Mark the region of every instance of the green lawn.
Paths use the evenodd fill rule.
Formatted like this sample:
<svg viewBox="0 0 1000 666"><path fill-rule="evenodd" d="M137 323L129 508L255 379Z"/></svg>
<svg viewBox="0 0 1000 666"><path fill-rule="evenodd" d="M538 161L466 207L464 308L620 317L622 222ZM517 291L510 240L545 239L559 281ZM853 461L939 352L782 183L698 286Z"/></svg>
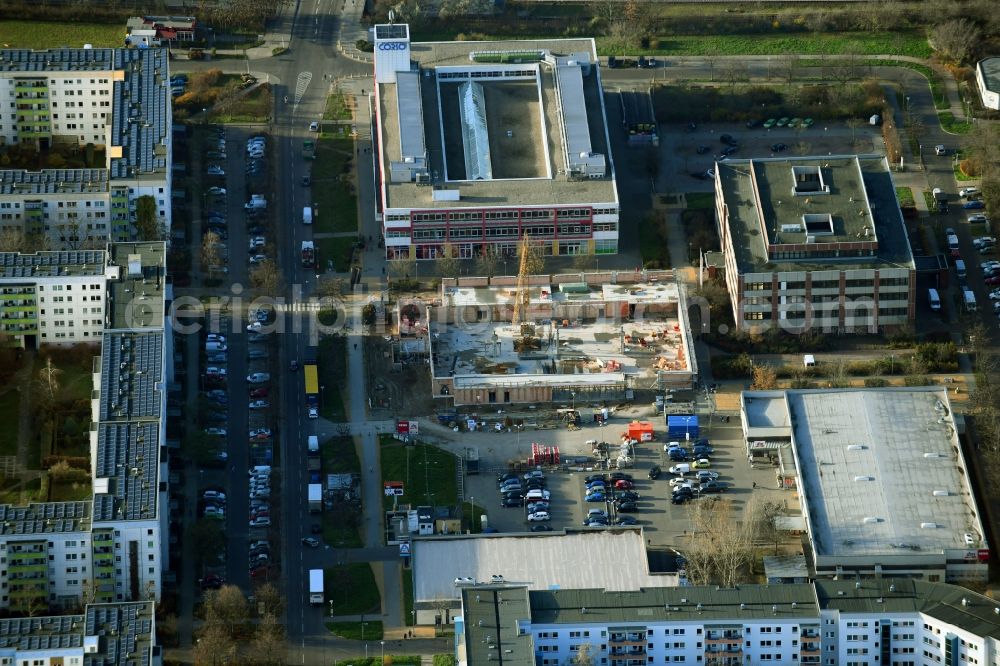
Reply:
<svg viewBox="0 0 1000 666"><path fill-rule="evenodd" d="M695 210L705 209L706 210L712 210L715 205L715 196L713 192L698 192L696 193L686 193L685 198L688 209Z"/></svg>
<svg viewBox="0 0 1000 666"><path fill-rule="evenodd" d="M317 233L344 232L358 232L357 199L354 189L354 171L355 143L350 136L338 136L323 134L317 144L315 161L312 172L313 190L318 209L315 224Z"/></svg>
<svg viewBox="0 0 1000 666"><path fill-rule="evenodd" d="M360 463L352 438L348 436L338 436L321 443L322 469L324 474L360 473Z"/></svg>
<svg viewBox="0 0 1000 666"><path fill-rule="evenodd" d="M211 123L257 123L266 122L270 119L273 107L273 99L269 84L264 84L232 103L223 102L210 116Z"/></svg>
<svg viewBox="0 0 1000 666"><path fill-rule="evenodd" d="M334 547L351 548L361 547L363 543L360 534L360 512L354 507L335 504L333 508L325 510L322 516L323 540ZM360 464L352 438L338 436L321 443L322 473L324 477L328 474L349 473L360 473Z"/></svg>
<svg viewBox="0 0 1000 666"><path fill-rule="evenodd" d="M380 595L371 566L367 563L353 563L324 569L324 582L326 594L326 613L330 612L330 603L332 600L332 615L378 614L380 610Z"/></svg>
<svg viewBox="0 0 1000 666"><path fill-rule="evenodd" d="M327 97L326 104L323 116L323 120L351 120L353 116L349 99L339 89Z"/></svg>
<svg viewBox="0 0 1000 666"><path fill-rule="evenodd" d="M325 270L328 260L332 260L336 272L345 272L349 270L352 263L354 249L357 242L355 235L348 237L321 238L317 240L319 266Z"/></svg>
<svg viewBox="0 0 1000 666"><path fill-rule="evenodd" d="M896 193L900 206L914 206L915 202L913 192L910 187L896 187Z"/></svg>
<svg viewBox="0 0 1000 666"><path fill-rule="evenodd" d="M413 613L413 572L412 568L403 568L401 573L402 575L403 598L404 604L404 621L409 626L413 626L415 619Z"/></svg>
<svg viewBox="0 0 1000 666"><path fill-rule="evenodd" d="M419 505L455 506L457 502L457 493L455 473L456 460L454 455L432 446L419 443L413 446L406 446L389 436L381 436L381 478L386 481L401 481L404 485L404 495L398 497L398 502ZM393 497L384 497L385 508L391 508L393 504Z"/></svg>
<svg viewBox="0 0 1000 666"><path fill-rule="evenodd" d="M65 22L52 22L9 20L0 20L0 43L5 48L20 48L47 49L65 46L79 48L86 44L91 44L95 47L120 47L125 34L124 25L120 23L104 24Z"/></svg>
<svg viewBox="0 0 1000 666"><path fill-rule="evenodd" d="M639 224L639 244L644 268L670 268L670 260L668 248L666 227L661 215L655 211L651 211L642 218Z"/></svg>
<svg viewBox="0 0 1000 666"><path fill-rule="evenodd" d="M939 112L938 116L943 130L953 134L966 134L972 130L972 123L965 121L958 121L950 111L946 112Z"/></svg>
<svg viewBox="0 0 1000 666"><path fill-rule="evenodd" d="M924 35L918 32L908 33L817 33L762 35L758 34L728 35L668 36L654 40L658 48L647 49L646 53L652 55L773 55L787 54L818 55L836 55L854 52L867 55L892 54L926 58L931 55L931 50ZM597 41L599 55L622 55L622 50L617 48L612 38L598 36Z"/></svg>
<svg viewBox="0 0 1000 666"><path fill-rule="evenodd" d="M92 497L93 489L91 483L57 481L50 478L49 485L49 501L57 502L70 501L81 501L88 500Z"/></svg>
<svg viewBox="0 0 1000 666"><path fill-rule="evenodd" d="M93 388L93 377L91 371L83 368L78 365L59 365L62 372L58 380L61 388L59 401L76 401L89 399ZM36 364L36 371L40 366Z"/></svg>
<svg viewBox="0 0 1000 666"><path fill-rule="evenodd" d="M381 621L369 621L365 620L363 629L361 622L327 622L326 626L331 633L341 638L351 640L381 640L383 636L383 626Z"/></svg>
<svg viewBox="0 0 1000 666"><path fill-rule="evenodd" d="M17 456L17 442L19 430L19 416L18 412L21 393L13 389L0 396L0 422L4 423L4 427L0 433L0 455L7 456Z"/></svg>
<svg viewBox="0 0 1000 666"><path fill-rule="evenodd" d="M338 336L326 336L320 339L318 347L318 372L320 385L324 387L320 413L326 419L336 422L341 422L345 420L345 407L340 388L346 384L346 339Z"/></svg>

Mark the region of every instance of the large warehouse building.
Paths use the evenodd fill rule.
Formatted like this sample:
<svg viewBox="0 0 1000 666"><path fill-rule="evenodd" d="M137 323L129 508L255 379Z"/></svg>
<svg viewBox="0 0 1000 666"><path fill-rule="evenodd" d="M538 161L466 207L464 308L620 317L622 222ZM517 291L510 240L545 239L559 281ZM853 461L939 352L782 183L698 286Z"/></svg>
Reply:
<svg viewBox="0 0 1000 666"><path fill-rule="evenodd" d="M750 457L764 448L774 453L791 476L794 472L810 547L808 554L814 575L842 578L859 576L910 577L933 581L985 581L988 575L989 547L958 437L959 427L944 388L833 389L744 392L742 399L742 421Z"/></svg>
<svg viewBox="0 0 1000 666"><path fill-rule="evenodd" d="M737 328L750 331L779 330L794 333L810 331L840 333L877 331L910 323L915 319L915 266L887 161L883 156L841 156L728 160L716 164L715 188L716 216L725 264L725 276Z"/></svg>
<svg viewBox="0 0 1000 666"><path fill-rule="evenodd" d="M411 43L408 25L376 25L375 30L375 98L378 198L387 258L433 259L449 252L459 258L473 258L487 252L513 257L519 239L527 234L545 255L617 254L619 209L595 44L589 39L536 41Z"/></svg>

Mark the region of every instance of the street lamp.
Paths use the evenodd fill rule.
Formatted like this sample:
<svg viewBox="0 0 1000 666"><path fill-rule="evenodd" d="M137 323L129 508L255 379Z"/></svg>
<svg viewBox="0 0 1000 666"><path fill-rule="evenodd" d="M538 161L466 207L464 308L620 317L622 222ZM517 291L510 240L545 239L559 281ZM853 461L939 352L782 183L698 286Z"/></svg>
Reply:
<svg viewBox="0 0 1000 666"><path fill-rule="evenodd" d="M475 500L474 496L470 496L470 500L472 509L471 511L470 526L470 532L474 532L475 517L475 505L474 500Z"/></svg>
<svg viewBox="0 0 1000 666"><path fill-rule="evenodd" d="M576 391L571 391L572 407L575 411L575 399Z"/></svg>
<svg viewBox="0 0 1000 666"><path fill-rule="evenodd" d="M334 602L332 599L329 601L330 611L330 617L332 618L334 614L334 609L333 611L334 606Z"/></svg>
<svg viewBox="0 0 1000 666"><path fill-rule="evenodd" d="M381 642L380 640L381 648L381 663L384 664L384 648L385 642L383 639Z"/></svg>

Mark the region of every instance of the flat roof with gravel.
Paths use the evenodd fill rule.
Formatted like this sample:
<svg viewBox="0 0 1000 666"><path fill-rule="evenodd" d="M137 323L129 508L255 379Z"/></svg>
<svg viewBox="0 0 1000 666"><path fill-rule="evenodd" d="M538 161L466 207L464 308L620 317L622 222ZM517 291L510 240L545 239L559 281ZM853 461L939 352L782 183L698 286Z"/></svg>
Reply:
<svg viewBox="0 0 1000 666"><path fill-rule="evenodd" d="M884 157L876 155L839 155L833 156L725 160L716 164L736 261L741 273L834 269L913 267L913 259L890 172ZM878 244L873 256L847 248L822 254L824 244ZM771 251L771 248L790 248L788 252ZM808 245L809 254L800 250Z"/></svg>
<svg viewBox="0 0 1000 666"><path fill-rule="evenodd" d="M982 527L971 490L946 389L930 388L795 390L786 393L793 430L793 447L814 550L817 556L880 556L939 553L947 549L986 548ZM974 544L966 544L965 534L973 534Z"/></svg>

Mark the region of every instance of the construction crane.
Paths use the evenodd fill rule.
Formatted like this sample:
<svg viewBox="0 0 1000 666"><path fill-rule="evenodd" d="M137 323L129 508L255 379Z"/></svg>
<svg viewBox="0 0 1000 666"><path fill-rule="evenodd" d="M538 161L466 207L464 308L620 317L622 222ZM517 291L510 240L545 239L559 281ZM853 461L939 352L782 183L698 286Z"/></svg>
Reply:
<svg viewBox="0 0 1000 666"><path fill-rule="evenodd" d="M519 249L520 255L519 269L516 286L512 322L513 327L517 330L522 322L522 316L527 312L530 301L529 291L525 283L529 267L529 254L531 250L529 237L526 232L521 240Z"/></svg>

